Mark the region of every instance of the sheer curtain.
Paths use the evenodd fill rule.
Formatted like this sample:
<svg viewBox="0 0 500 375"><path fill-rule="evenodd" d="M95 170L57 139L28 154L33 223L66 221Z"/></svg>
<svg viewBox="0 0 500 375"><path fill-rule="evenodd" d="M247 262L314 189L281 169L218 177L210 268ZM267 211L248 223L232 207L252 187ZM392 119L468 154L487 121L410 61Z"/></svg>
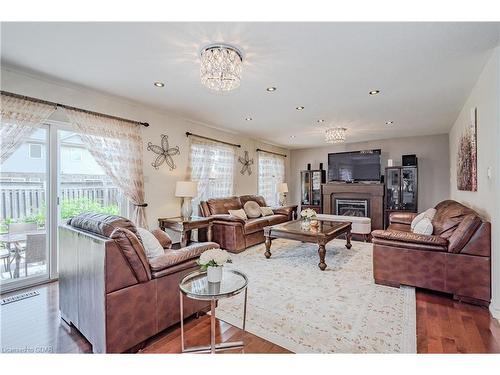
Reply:
<svg viewBox="0 0 500 375"><path fill-rule="evenodd" d="M36 131L38 127L51 116L56 109L55 106L43 103L12 96L2 93L0 97L1 101L0 106L1 107L0 118L0 162L2 163L14 153L26 139Z"/></svg>
<svg viewBox="0 0 500 375"><path fill-rule="evenodd" d="M262 195L265 199L268 206L274 207L278 206L279 200L277 190L277 184L280 183L285 182L285 166L284 157L259 151L258 156L258 164L259 172L258 181L259 195Z"/></svg>
<svg viewBox="0 0 500 375"><path fill-rule="evenodd" d="M131 218L138 226L147 228L147 222L145 212L145 201L143 167L143 145L139 126L128 122L71 109L64 109L70 121L79 131L82 139L89 151L106 173L131 202L136 207Z"/></svg>
<svg viewBox="0 0 500 375"><path fill-rule="evenodd" d="M198 196L193 201L193 210L196 214L199 210L199 203L204 200L217 197L227 197L233 195L235 156L235 150L233 146L211 141L193 136L189 136L190 144L189 169L188 174L192 181L198 182Z"/></svg>

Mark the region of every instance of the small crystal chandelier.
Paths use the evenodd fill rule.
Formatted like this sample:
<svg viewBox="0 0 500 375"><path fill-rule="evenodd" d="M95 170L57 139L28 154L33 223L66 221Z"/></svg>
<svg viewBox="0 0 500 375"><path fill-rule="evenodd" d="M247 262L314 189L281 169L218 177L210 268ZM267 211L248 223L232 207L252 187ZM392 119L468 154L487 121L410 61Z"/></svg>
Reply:
<svg viewBox="0 0 500 375"><path fill-rule="evenodd" d="M325 142L335 144L340 143L344 143L346 140L346 133L347 129L342 127L337 127L335 128L331 128L326 130L325 135Z"/></svg>
<svg viewBox="0 0 500 375"><path fill-rule="evenodd" d="M201 61L200 76L202 84L210 89L217 91L229 91L235 89L240 86L242 66L243 59L242 54L237 48L226 44L213 44L204 48L201 52Z"/></svg>

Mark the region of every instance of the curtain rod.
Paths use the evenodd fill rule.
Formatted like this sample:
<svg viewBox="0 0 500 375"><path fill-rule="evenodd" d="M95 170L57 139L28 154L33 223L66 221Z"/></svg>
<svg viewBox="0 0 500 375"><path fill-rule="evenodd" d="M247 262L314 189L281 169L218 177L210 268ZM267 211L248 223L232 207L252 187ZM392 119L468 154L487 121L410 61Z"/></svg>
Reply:
<svg viewBox="0 0 500 375"><path fill-rule="evenodd" d="M190 132L186 132L186 136L189 137L189 136L193 136L204 139L228 145L240 148L242 146L239 144L235 144L211 138L203 136L198 135Z"/></svg>
<svg viewBox="0 0 500 375"><path fill-rule="evenodd" d="M50 105L67 109L74 110L103 117L124 121L147 127L149 126L149 123L132 120L110 115L83 109L62 104L36 98L30 97L8 92L2 90L0 93L3 95L10 96L16 98L28 100L34 102Z"/></svg>
<svg viewBox="0 0 500 375"><path fill-rule="evenodd" d="M255 150L258 152L262 152L270 154L272 154L284 157L285 157L286 159L287 155L283 154L270 151L265 150L258 148Z"/></svg>

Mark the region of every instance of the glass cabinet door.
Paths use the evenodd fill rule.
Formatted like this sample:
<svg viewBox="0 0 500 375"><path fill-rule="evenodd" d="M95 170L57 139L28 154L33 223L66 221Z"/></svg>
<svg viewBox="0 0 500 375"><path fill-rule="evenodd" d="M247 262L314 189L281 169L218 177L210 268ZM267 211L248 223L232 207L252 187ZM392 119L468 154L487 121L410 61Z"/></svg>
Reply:
<svg viewBox="0 0 500 375"><path fill-rule="evenodd" d="M417 207L417 169L412 167L408 167L406 168L402 168L402 181L401 185L402 197L402 208L406 210L416 211Z"/></svg>
<svg viewBox="0 0 500 375"><path fill-rule="evenodd" d="M388 168L386 171L386 208L390 210L400 209L400 168Z"/></svg>
<svg viewBox="0 0 500 375"><path fill-rule="evenodd" d="M301 175L301 204L304 205L309 205L311 201L310 193L311 187L310 173L308 172L302 172Z"/></svg>
<svg viewBox="0 0 500 375"><path fill-rule="evenodd" d="M321 203L321 189L322 175L321 171L315 171L313 172L312 173L312 204L315 205L320 205Z"/></svg>

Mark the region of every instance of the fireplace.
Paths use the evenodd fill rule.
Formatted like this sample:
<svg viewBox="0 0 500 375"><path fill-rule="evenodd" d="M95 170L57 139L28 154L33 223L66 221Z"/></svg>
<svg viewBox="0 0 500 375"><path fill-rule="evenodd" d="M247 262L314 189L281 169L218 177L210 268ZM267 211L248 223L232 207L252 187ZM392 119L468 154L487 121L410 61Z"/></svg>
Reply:
<svg viewBox="0 0 500 375"><path fill-rule="evenodd" d="M369 217L369 201L366 199L336 199L335 201L336 215L340 215L362 217Z"/></svg>

